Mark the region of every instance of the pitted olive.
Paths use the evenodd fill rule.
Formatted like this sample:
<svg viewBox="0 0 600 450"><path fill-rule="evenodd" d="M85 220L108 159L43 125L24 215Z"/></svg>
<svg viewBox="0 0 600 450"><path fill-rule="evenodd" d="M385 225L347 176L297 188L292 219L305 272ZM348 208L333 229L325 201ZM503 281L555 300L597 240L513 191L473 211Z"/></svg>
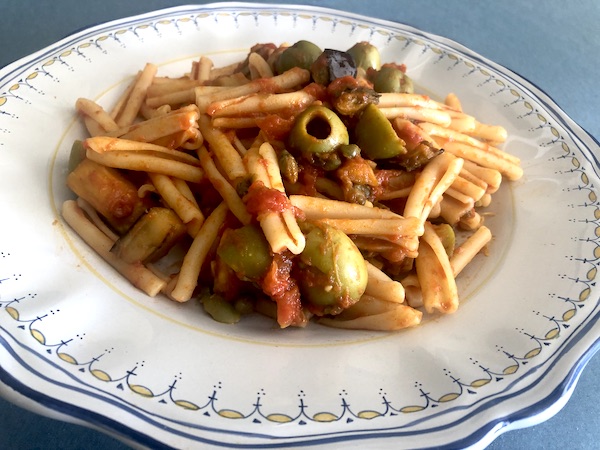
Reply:
<svg viewBox="0 0 600 450"><path fill-rule="evenodd" d="M321 105L312 105L300 114L296 119L288 139L289 147L305 156L309 157L318 154L323 154L335 151L338 147L349 143L349 135L346 127L339 117L331 110Z"/></svg>
<svg viewBox="0 0 600 450"><path fill-rule="evenodd" d="M367 272L365 260L353 241L343 232L329 225L304 222L301 227L306 237L306 245L304 251L299 255L301 274L298 281L304 301L308 302L310 310L316 314L336 314L347 308L358 301L365 291L367 280Z"/></svg>
<svg viewBox="0 0 600 450"><path fill-rule="evenodd" d="M310 70L311 66L323 51L315 44L309 41L304 40L300 40L283 51L275 63L275 71L280 74L295 67L299 67L303 69Z"/></svg>
<svg viewBox="0 0 600 450"><path fill-rule="evenodd" d="M380 93L414 93L414 88L412 79L401 70L393 66L383 66L372 78L374 90Z"/></svg>
<svg viewBox="0 0 600 450"><path fill-rule="evenodd" d="M241 279L250 280L258 280L266 273L270 266L272 261L272 254L268 242L259 226L255 225L247 225L237 229L228 229L224 232L217 249L217 253L221 260L235 272Z"/></svg>
<svg viewBox="0 0 600 450"><path fill-rule="evenodd" d="M372 69L379 70L381 63L379 51L375 46L365 41L357 43L346 51L351 55L354 60L356 67L365 70Z"/></svg>

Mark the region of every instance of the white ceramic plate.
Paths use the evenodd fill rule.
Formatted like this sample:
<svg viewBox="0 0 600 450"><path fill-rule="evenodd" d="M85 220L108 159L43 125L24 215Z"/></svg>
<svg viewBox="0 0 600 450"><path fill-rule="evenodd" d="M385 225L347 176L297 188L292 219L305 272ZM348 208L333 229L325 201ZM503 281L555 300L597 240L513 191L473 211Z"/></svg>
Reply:
<svg viewBox="0 0 600 450"><path fill-rule="evenodd" d="M596 261L600 258L597 143L572 122L546 95L512 72L451 41L406 26L337 11L306 7L219 4L177 8L124 19L84 30L0 71L0 205L2 229L0 246L0 380L49 409L149 446L189 447L194 445L265 448L320 445L348 448L392 445L396 448L453 447L488 444L507 424L530 425L551 414L566 401L582 368L595 349L600 331ZM314 325L307 328L279 330L266 320L252 318L230 327L209 320L193 302L180 306L161 298L149 299L116 275L67 228L58 214L60 203L70 195L63 184L71 141L84 133L74 113L75 99L86 96L108 106L134 73L149 61L159 64L161 74L181 73L202 53L221 64L236 61L256 42L292 42L308 38L322 47L344 49L363 39L378 45L385 61L405 62L420 91L442 100L449 91L458 94L465 109L485 122L506 126L510 136L504 148L522 159L525 176L517 183L505 183L496 198L488 224L496 236L489 253L461 278L462 304L457 314L427 322L417 329L393 334L334 330Z"/></svg>

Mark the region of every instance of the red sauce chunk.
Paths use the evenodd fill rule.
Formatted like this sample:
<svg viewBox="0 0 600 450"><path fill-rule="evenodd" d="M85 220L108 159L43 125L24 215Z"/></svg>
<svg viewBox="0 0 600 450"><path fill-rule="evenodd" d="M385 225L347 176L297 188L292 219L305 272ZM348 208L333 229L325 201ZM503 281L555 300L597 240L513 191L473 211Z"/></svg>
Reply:
<svg viewBox="0 0 600 450"><path fill-rule="evenodd" d="M291 204L285 193L273 188L266 187L262 181L254 181L251 185L243 200L246 206L247 211L254 217L260 219L262 215L270 212L277 213L282 213L288 210L292 210L297 218L302 216L302 211Z"/></svg>
<svg viewBox="0 0 600 450"><path fill-rule="evenodd" d="M270 212L280 213L285 211L291 207L291 206L285 194L279 190L267 187L260 181L254 181L251 185L243 200L249 213L254 217L258 217L262 214Z"/></svg>
<svg viewBox="0 0 600 450"><path fill-rule="evenodd" d="M275 114L270 114L256 119L257 126L263 131L269 140L284 140L289 133L294 123L295 118L293 117L286 118Z"/></svg>
<svg viewBox="0 0 600 450"><path fill-rule="evenodd" d="M277 321L281 328L285 328L289 326L305 326L308 320L302 308L300 296L300 291L296 280L290 276L292 265L292 259L283 254L275 254L271 266L262 281L261 286L264 292L276 302L277 306Z"/></svg>

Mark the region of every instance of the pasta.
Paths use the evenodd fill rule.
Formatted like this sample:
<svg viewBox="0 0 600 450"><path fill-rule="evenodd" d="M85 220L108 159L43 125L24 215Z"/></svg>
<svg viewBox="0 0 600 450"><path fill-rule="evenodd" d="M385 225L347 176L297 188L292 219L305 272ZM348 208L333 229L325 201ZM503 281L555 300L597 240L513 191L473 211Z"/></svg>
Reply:
<svg viewBox="0 0 600 450"><path fill-rule="evenodd" d="M270 316L282 327L304 327L311 321L335 328L389 331L418 326L426 315L455 313L460 303L456 277L493 240L482 209L490 205L503 180L518 180L523 174L519 159L499 148L508 136L501 126L483 123L465 112L459 98L450 92L442 102L416 92L403 64L379 62L378 50L367 42L358 43L346 51L322 50L306 40L291 45L256 44L241 62L218 68L206 55L193 60L188 72L176 78L159 75L157 65L146 63L110 110L90 99L78 98L75 107L90 135L73 146L67 184L77 199L64 202L62 217L85 242L123 276L149 296L163 295L180 304L197 298L215 320L232 323L251 311ZM460 243L458 229L469 235Z"/></svg>

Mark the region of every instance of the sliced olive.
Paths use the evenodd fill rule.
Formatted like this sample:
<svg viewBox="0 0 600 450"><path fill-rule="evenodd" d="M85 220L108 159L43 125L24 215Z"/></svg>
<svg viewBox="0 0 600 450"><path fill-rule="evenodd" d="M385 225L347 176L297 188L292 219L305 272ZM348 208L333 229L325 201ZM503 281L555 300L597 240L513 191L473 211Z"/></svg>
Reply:
<svg viewBox="0 0 600 450"><path fill-rule="evenodd" d="M220 259L236 273L241 279L252 280L258 280L266 273L270 266L272 261L272 255L269 244L259 226L255 225L247 225L237 229L228 229L224 232L217 249L217 253Z"/></svg>
<svg viewBox="0 0 600 450"><path fill-rule="evenodd" d="M402 154L406 153L405 142L399 138L391 123L379 109L375 104L369 104L362 112L355 128L355 136L357 145L361 148L361 153L372 160L392 158Z"/></svg>
<svg viewBox="0 0 600 450"><path fill-rule="evenodd" d="M347 128L338 116L331 110L321 105L312 105L300 114L296 119L288 139L289 147L306 156L310 156L316 154L322 154L332 152L337 149L340 145L346 145L350 142Z"/></svg>
<svg viewBox="0 0 600 450"><path fill-rule="evenodd" d="M309 41L304 40L300 40L282 52L276 62L275 67L276 71L280 74L294 67L298 67L309 70L314 61L318 58L322 51L317 45Z"/></svg>
<svg viewBox="0 0 600 450"><path fill-rule="evenodd" d="M349 49L347 51L353 58L357 68L361 68L365 70L371 69L379 70L381 65L380 54L377 48L368 42L363 41L357 43Z"/></svg>
<svg viewBox="0 0 600 450"><path fill-rule="evenodd" d="M365 291L367 280L367 273L366 264L358 248L346 234L336 228L323 224L313 224L306 222L301 225L306 237L306 247L299 257L302 272L299 281L301 292L304 300L313 306L311 310L317 314L336 314L357 302Z"/></svg>
<svg viewBox="0 0 600 450"><path fill-rule="evenodd" d="M346 76L355 77L357 72L355 64L351 55L345 52L329 49L325 49L313 63L310 69L313 80L317 83L325 86L335 80Z"/></svg>

